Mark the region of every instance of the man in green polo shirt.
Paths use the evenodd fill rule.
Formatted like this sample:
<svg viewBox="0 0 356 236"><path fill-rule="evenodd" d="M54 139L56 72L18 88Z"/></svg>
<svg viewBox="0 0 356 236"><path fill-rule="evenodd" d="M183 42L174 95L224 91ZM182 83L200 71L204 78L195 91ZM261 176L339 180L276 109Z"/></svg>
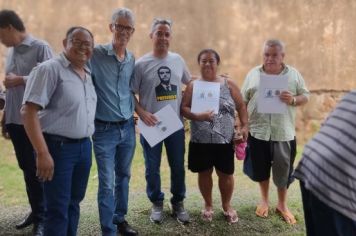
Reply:
<svg viewBox="0 0 356 236"><path fill-rule="evenodd" d="M296 224L295 218L287 206L287 189L292 180L291 175L296 152L295 123L296 107L308 102L309 92L301 75L296 69L283 63L284 55L284 44L279 40L272 39L265 42L263 49L263 64L254 68L247 74L241 91L247 106L249 117L249 127L250 133L248 139L248 145L246 159L244 162L244 172L254 181L259 182L261 197L261 201L257 206L256 215L260 217L267 217L269 209L269 182L271 170L272 169L274 185L276 185L278 194L278 201L276 211L288 224ZM281 101L287 105L287 110L284 114L268 113L258 113L258 94L261 75L285 75L288 79L288 89L285 91L281 91L278 95Z"/></svg>

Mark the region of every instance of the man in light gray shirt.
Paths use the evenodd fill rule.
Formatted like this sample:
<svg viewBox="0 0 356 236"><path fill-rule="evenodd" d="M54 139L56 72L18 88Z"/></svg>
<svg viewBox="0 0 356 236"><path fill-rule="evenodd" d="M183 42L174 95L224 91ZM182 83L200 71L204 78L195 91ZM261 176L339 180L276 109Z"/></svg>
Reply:
<svg viewBox="0 0 356 236"><path fill-rule="evenodd" d="M89 70L86 65L93 52L93 36L87 29L80 27L73 27L68 30L63 43L65 50L60 56L45 62L34 69L28 80L23 101L22 114L25 129L36 153L37 163L37 175L44 183L44 190L47 208L44 230L45 235L55 236L70 235L76 235L80 212L79 205L85 194L91 165L91 142L89 137L94 133L94 120L97 98Z"/></svg>
<svg viewBox="0 0 356 236"><path fill-rule="evenodd" d="M6 95L5 116L6 128L14 147L18 163L24 174L24 178L26 186L27 195L32 211L26 218L16 225L16 229L22 229L34 223L34 233L41 236L43 216L45 208L43 198L43 186L36 176L36 170L35 159L32 146L26 135L22 122L20 114L20 110L27 77L33 67L42 62L49 59L53 56L52 50L46 42L33 37L26 32L23 22L17 14L10 10L2 10L0 13L0 41L9 49L6 61L5 71L6 73L4 84L6 88Z"/></svg>
<svg viewBox="0 0 356 236"><path fill-rule="evenodd" d="M182 57L178 54L169 51L169 47L172 36L171 28L172 24L171 20L159 19L154 19L151 30L150 36L152 40L153 47L153 51L145 55L138 60L135 66L135 75L131 85L132 91L139 96L139 102L136 103L136 111L142 121L149 126L155 126L158 120L153 114L169 104L172 107L178 116L180 116L180 106L182 95L182 86L190 81L190 74ZM140 139L143 149L146 171L146 179L147 185L146 190L148 197L153 204L150 217L151 222L161 223L163 219L163 208L164 194L161 190L160 168L162 148L164 142L166 149L171 172L171 194L172 214L180 223L188 223L190 219L188 213L184 208L183 201L185 197L185 181L184 158L185 146L184 135L184 129L180 129L152 148L141 134ZM164 83L165 87L170 87L168 90L159 88L160 83Z"/></svg>

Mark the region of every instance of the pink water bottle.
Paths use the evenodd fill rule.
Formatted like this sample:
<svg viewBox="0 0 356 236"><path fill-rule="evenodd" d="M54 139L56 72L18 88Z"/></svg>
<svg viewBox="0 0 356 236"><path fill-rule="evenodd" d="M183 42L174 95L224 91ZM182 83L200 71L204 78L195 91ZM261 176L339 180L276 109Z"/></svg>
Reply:
<svg viewBox="0 0 356 236"><path fill-rule="evenodd" d="M244 160L246 155L245 149L246 151L247 142L242 142L240 143L235 145L235 154L237 159L240 160Z"/></svg>

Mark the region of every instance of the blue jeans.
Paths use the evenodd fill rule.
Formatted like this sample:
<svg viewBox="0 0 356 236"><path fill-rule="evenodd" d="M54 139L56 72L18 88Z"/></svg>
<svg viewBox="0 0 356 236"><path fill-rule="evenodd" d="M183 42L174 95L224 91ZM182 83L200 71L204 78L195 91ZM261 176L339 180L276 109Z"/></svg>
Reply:
<svg viewBox="0 0 356 236"><path fill-rule="evenodd" d="M64 236L62 235L72 236L76 235L80 213L80 208L79 204L84 198L88 181L91 165L91 142L89 138L87 138L79 142L72 143L68 143L50 140L50 138L46 138L46 142L54 162L54 174L52 180L44 182L44 189L47 206L47 211L45 223L45 235L48 236Z"/></svg>
<svg viewBox="0 0 356 236"><path fill-rule="evenodd" d="M94 151L97 163L99 180L98 199L99 214L102 233L104 235L116 235L116 224L123 222L128 210L129 184L131 173L131 165L134 154L136 143L134 122L133 117L123 124L106 124L95 122L95 132L93 136Z"/></svg>
<svg viewBox="0 0 356 236"><path fill-rule="evenodd" d="M184 131L185 130L181 129L171 135L153 147L152 148L141 134L140 141L142 145L145 162L146 171L145 175L147 184L146 191L149 199L152 202L164 201L164 194L161 190L161 184L160 171L162 148L163 143L165 144L168 161L170 167L171 175L171 186L170 190L172 194L171 203L175 204L182 201L185 197L186 188L185 187L185 173L184 162L185 144Z"/></svg>
<svg viewBox="0 0 356 236"><path fill-rule="evenodd" d="M40 222L44 220L45 210L44 194L43 187L43 183L39 181L36 175L36 163L34 151L32 146L27 136L23 125L11 124L7 124L6 127L8 131L15 150L17 160L19 166L23 172L28 199L30 204L35 223Z"/></svg>
<svg viewBox="0 0 356 236"><path fill-rule="evenodd" d="M349 218L343 215L332 208L328 206L317 198L312 192L305 188L304 182L300 181L301 192L302 196L303 206L305 219L306 231L308 236L317 236L321 235L326 236L337 236L356 235L356 222Z"/></svg>

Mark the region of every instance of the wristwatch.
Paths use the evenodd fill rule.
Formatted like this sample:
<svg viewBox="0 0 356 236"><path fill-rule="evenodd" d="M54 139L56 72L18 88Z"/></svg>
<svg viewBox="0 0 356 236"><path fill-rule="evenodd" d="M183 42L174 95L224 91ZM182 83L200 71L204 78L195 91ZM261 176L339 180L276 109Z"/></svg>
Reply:
<svg viewBox="0 0 356 236"><path fill-rule="evenodd" d="M293 99L291 103L292 106L296 106L297 105L296 102L296 97L293 97Z"/></svg>

